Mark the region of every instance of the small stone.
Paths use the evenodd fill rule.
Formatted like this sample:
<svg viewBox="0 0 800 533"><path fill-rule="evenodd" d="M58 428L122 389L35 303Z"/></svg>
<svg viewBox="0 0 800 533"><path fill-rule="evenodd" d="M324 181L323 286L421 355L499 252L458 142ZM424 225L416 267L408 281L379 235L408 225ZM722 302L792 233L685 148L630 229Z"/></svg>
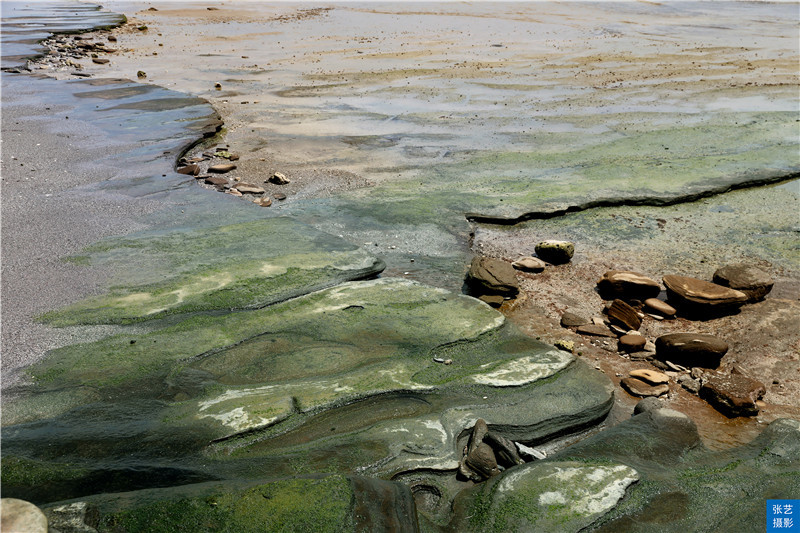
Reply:
<svg viewBox="0 0 800 533"><path fill-rule="evenodd" d="M467 479L475 482L479 482L483 481L483 477L468 466L466 462L466 456L463 456L459 463L459 467L458 471L460 475Z"/></svg>
<svg viewBox="0 0 800 533"><path fill-rule="evenodd" d="M589 324L589 320L574 313L567 311L562 314L560 323L562 327L568 328L569 327L577 327Z"/></svg>
<svg viewBox="0 0 800 533"><path fill-rule="evenodd" d="M117 40L116 36L111 35L106 39L110 42L117 42Z"/></svg>
<svg viewBox="0 0 800 533"><path fill-rule="evenodd" d="M646 397L638 402L634 408L633 415L635 415L663 408L664 407L664 403L656 397Z"/></svg>
<svg viewBox="0 0 800 533"><path fill-rule="evenodd" d="M226 191L229 194L239 197L243 196L243 194L239 191L235 189L230 189Z"/></svg>
<svg viewBox="0 0 800 533"><path fill-rule="evenodd" d="M639 273L631 271L627 271L611 270L604 273L597 283L598 289L605 299L625 298L626 299L636 298L641 300L657 296L661 290L659 284L655 281Z"/></svg>
<svg viewBox="0 0 800 533"><path fill-rule="evenodd" d="M290 181L283 173L277 172L267 180L271 183L281 185L285 185L290 183Z"/></svg>
<svg viewBox="0 0 800 533"><path fill-rule="evenodd" d="M282 201L286 199L286 195L282 193L276 193L272 195L275 200Z"/></svg>
<svg viewBox="0 0 800 533"><path fill-rule="evenodd" d="M690 277L673 275L668 275L663 277L664 284L667 288L668 298L671 302L675 301L678 305L693 311L717 312L728 311L737 308L749 300L745 293L724 286Z"/></svg>
<svg viewBox="0 0 800 533"><path fill-rule="evenodd" d="M655 397L660 396L669 392L669 387L667 384L651 385L639 379L631 377L627 377L620 381L623 388L633 395L643 397Z"/></svg>
<svg viewBox="0 0 800 533"><path fill-rule="evenodd" d="M2 498L0 501L0 518L3 532L38 533L48 533L48 521L44 513L35 505L26 501L14 498Z"/></svg>
<svg viewBox="0 0 800 533"><path fill-rule="evenodd" d="M243 193L252 194L264 194L265 192L264 188L255 185L242 182L237 184L234 188L238 190Z"/></svg>
<svg viewBox="0 0 800 533"><path fill-rule="evenodd" d="M218 82L217 81L214 85L215 89L220 90L222 88L222 84Z"/></svg>
<svg viewBox="0 0 800 533"><path fill-rule="evenodd" d="M688 367L717 368L722 358L728 350L728 344L723 340L709 334L685 333L671 333L657 338L655 343L656 349L656 357L663 361L668 361Z"/></svg>
<svg viewBox="0 0 800 533"><path fill-rule="evenodd" d="M565 340L563 339L559 339L554 342L554 346L557 348L570 353L573 353L575 346L574 341Z"/></svg>
<svg viewBox="0 0 800 533"><path fill-rule="evenodd" d="M197 164L191 164L177 169L178 173L186 175L196 175L200 172L200 168Z"/></svg>
<svg viewBox="0 0 800 533"><path fill-rule="evenodd" d="M591 324L578 327L576 331L578 334L612 338L616 336L609 328L603 325Z"/></svg>
<svg viewBox="0 0 800 533"><path fill-rule="evenodd" d="M655 353L656 351L656 347L654 342L648 340L645 345L644 347L644 351L650 353Z"/></svg>
<svg viewBox="0 0 800 533"><path fill-rule="evenodd" d="M478 296L478 299L482 301L490 306L494 308L498 308L501 306L505 299L502 295L489 295L485 294Z"/></svg>
<svg viewBox="0 0 800 533"><path fill-rule="evenodd" d="M476 294L490 294L506 296L516 296L520 290L516 278L514 269L510 264L500 260L487 257L475 256L472 261L466 279L467 283Z"/></svg>
<svg viewBox="0 0 800 533"><path fill-rule="evenodd" d="M633 352L643 351L647 342L646 338L644 336L636 334L628 334L621 336L618 342L618 348L620 351Z"/></svg>
<svg viewBox="0 0 800 533"><path fill-rule="evenodd" d="M99 510L96 506L90 505L84 501L80 501L47 509L46 514L48 518L51 532L58 531L64 533L95 533L97 530L89 524L97 524L99 517Z"/></svg>
<svg viewBox="0 0 800 533"><path fill-rule="evenodd" d="M144 71L140 70L138 71L137 72L137 77L140 78L146 78L147 76L147 75Z"/></svg>
<svg viewBox="0 0 800 533"><path fill-rule="evenodd" d="M754 266L740 263L721 267L713 274L713 282L719 285L740 291L747 295L749 301L753 302L761 300L773 289L774 281L768 273Z"/></svg>
<svg viewBox="0 0 800 533"><path fill-rule="evenodd" d="M574 254L574 243L566 241L550 240L538 243L535 247L535 251L538 257L544 261L554 264L561 264L568 263L572 258Z"/></svg>
<svg viewBox="0 0 800 533"><path fill-rule="evenodd" d="M526 272L531 272L538 273L543 271L546 267L546 263L538 258L532 257L523 257L512 263L512 267L518 270Z"/></svg>
<svg viewBox="0 0 800 533"><path fill-rule="evenodd" d="M238 167L234 164L216 164L218 165L213 165L208 168L208 172L221 173L226 173L232 171Z"/></svg>
<svg viewBox="0 0 800 533"><path fill-rule="evenodd" d="M701 387L701 383L699 379L694 379L689 375L685 374L678 377L677 382L679 384L685 389L690 392L694 394L698 394Z"/></svg>
<svg viewBox="0 0 800 533"><path fill-rule="evenodd" d="M269 197L265 197L260 199L256 202L262 207L269 207L272 205L272 201Z"/></svg>
<svg viewBox="0 0 800 533"><path fill-rule="evenodd" d="M219 187L224 187L230 185L227 179L223 177L216 176L212 176L205 179L205 183Z"/></svg>
<svg viewBox="0 0 800 533"><path fill-rule="evenodd" d="M105 58L93 58L92 61L97 64L107 64L111 61L109 59Z"/></svg>
<svg viewBox="0 0 800 533"><path fill-rule="evenodd" d="M653 385L665 384L669 382L669 377L663 373L648 369L638 369L636 370L632 370L629 374L631 377L639 379Z"/></svg>
<svg viewBox="0 0 800 533"><path fill-rule="evenodd" d="M758 414L757 400L761 399L766 392L765 386L760 382L745 376L733 374L728 375L712 374L700 389L700 397L706 400L716 409L729 417L748 416L754 416Z"/></svg>
<svg viewBox="0 0 800 533"><path fill-rule="evenodd" d="M616 299L607 310L607 314L611 322L625 328L625 331L630 330L638 330L641 325L641 319L634 308L622 300Z"/></svg>
<svg viewBox="0 0 800 533"><path fill-rule="evenodd" d="M673 317L677 313L676 309L665 302L656 298L649 298L644 301L644 305L646 309L664 317Z"/></svg>

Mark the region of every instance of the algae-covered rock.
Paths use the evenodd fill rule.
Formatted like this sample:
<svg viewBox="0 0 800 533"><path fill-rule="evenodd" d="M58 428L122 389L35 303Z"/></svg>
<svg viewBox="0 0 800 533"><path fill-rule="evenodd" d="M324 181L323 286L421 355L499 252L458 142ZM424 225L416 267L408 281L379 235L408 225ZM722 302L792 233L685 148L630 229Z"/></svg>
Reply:
<svg viewBox="0 0 800 533"><path fill-rule="evenodd" d="M356 246L288 218L273 218L212 228L146 234L106 240L89 247L79 259L97 266L113 268L114 276L110 293L85 300L46 314L41 319L56 326L81 324L122 323L160 318L166 315L220 309L226 310L261 307L347 281L375 276L383 270L384 263Z"/></svg>
<svg viewBox="0 0 800 533"><path fill-rule="evenodd" d="M546 531L553 532L580 531L612 508L624 497L627 487L638 480L639 476L633 468L619 464L594 464L569 461L565 462L546 462L532 463L515 467L481 485L461 493L456 499L455 514L451 527L454 531L494 532L499 531L532 532Z"/></svg>
<svg viewBox="0 0 800 533"><path fill-rule="evenodd" d="M22 397L4 411L4 451L26 457L44 453L55 439L60 452L77 464L102 468L105 460L134 453L144 464L136 472L157 471L179 459L184 470L171 473L178 476L253 475L253 461L274 475L356 471L387 477L419 469L455 472L463 448L460 435L482 417L497 436L525 444L580 430L603 419L614 401L610 380L570 355L521 334L498 313L475 299L409 281L390 278L344 284L262 309L219 315L199 315L148 333L119 334L96 342L59 349L29 371L38 384L38 394ZM68 390L92 390L94 395L64 395ZM447 366L435 360L451 360Z"/></svg>
<svg viewBox="0 0 800 533"><path fill-rule="evenodd" d="M88 498L84 501L63 505L54 505L45 510L53 518L60 518L77 505L91 508L95 515L92 520L96 531L122 533L149 531L167 532L173 531L212 532L224 531L249 532L279 531L296 532L310 531L319 532L392 531L411 533L418 531L416 512L410 491L404 486L393 482L349 476L325 476L285 479L247 486L241 483L216 483L127 493L124 498L102 495Z"/></svg>

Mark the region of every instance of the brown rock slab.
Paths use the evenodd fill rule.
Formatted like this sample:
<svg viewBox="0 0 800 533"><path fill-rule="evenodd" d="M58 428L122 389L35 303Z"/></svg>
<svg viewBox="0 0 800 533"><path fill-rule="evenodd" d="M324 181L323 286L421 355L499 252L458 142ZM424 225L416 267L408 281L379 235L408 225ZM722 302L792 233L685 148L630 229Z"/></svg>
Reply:
<svg viewBox="0 0 800 533"><path fill-rule="evenodd" d="M577 327L589 324L589 320L583 317L571 312L567 311L562 314L560 323L562 327Z"/></svg>
<svg viewBox="0 0 800 533"><path fill-rule="evenodd" d="M276 193L272 195L275 200L282 201L286 199L286 195L282 193Z"/></svg>
<svg viewBox="0 0 800 533"><path fill-rule="evenodd" d="M531 272L538 273L543 271L546 267L546 263L540 259L533 257L523 257L512 263L512 267L518 270L525 272Z"/></svg>
<svg viewBox="0 0 800 533"><path fill-rule="evenodd" d="M642 380L631 377L621 379L621 386L632 395L642 397L657 397L669 392L669 387L667 384L651 385Z"/></svg>
<svg viewBox="0 0 800 533"><path fill-rule="evenodd" d="M717 368L722 358L729 349L727 342L713 335L693 333L671 333L657 338L655 343L656 347L656 358L663 361L669 361L689 368L694 367Z"/></svg>
<svg viewBox="0 0 800 533"><path fill-rule="evenodd" d="M607 299L621 298L628 299L638 299L642 300L657 297L661 289L657 282L637 272L629 271L612 270L605 272L597 283L599 292Z"/></svg>
<svg viewBox="0 0 800 533"><path fill-rule="evenodd" d="M747 295L748 301L752 302L762 300L773 289L774 281L768 273L752 265L740 263L723 266L716 271L713 276L713 280L716 284L740 291Z"/></svg>
<svg viewBox="0 0 800 533"><path fill-rule="evenodd" d="M663 301L656 298L649 298L644 300L643 304L644 304L646 310L664 317L674 317L677 311L675 308Z"/></svg>
<svg viewBox="0 0 800 533"><path fill-rule="evenodd" d="M197 175L200 170L199 166L195 164L190 164L177 169L178 173L186 175Z"/></svg>
<svg viewBox="0 0 800 533"><path fill-rule="evenodd" d="M212 176L205 179L205 183L219 187L224 187L230 184L227 179L223 177L216 176Z"/></svg>
<svg viewBox="0 0 800 533"><path fill-rule="evenodd" d="M568 263L572 258L574 254L574 243L568 241L550 240L538 242L535 248L536 255L542 260L552 264L561 264Z"/></svg>
<svg viewBox="0 0 800 533"><path fill-rule="evenodd" d="M477 294L491 294L507 296L515 296L519 293L519 288L513 267L508 263L497 259L481 256L476 256L472 261L467 276L467 283Z"/></svg>
<svg viewBox="0 0 800 533"><path fill-rule="evenodd" d="M93 58L92 61L97 64L107 64L111 61L109 59L105 58Z"/></svg>
<svg viewBox="0 0 800 533"><path fill-rule="evenodd" d="M272 205L272 201L269 197L265 197L260 199L256 202L262 207L269 207Z"/></svg>
<svg viewBox="0 0 800 533"><path fill-rule="evenodd" d="M711 374L700 389L699 395L720 412L731 418L742 416L754 416L758 414L759 407L756 403L766 392L764 384L758 381L739 374L722 375L718 374Z"/></svg>
<svg viewBox="0 0 800 533"><path fill-rule="evenodd" d="M256 194L262 194L266 192L262 187L255 185L247 183L240 183L233 187L243 193Z"/></svg>
<svg viewBox="0 0 800 533"><path fill-rule="evenodd" d="M636 369L629 373L630 377L636 378L646 382L652 385L657 385L669 383L669 378L666 374L649 369Z"/></svg>
<svg viewBox="0 0 800 533"><path fill-rule="evenodd" d="M645 337L641 335L627 334L619 338L618 345L619 350L627 352L636 352L644 350L647 341Z"/></svg>
<svg viewBox="0 0 800 533"><path fill-rule="evenodd" d="M641 319L638 315L637 311L631 306L622 300L616 298L606 312L611 322L627 330L638 330L641 325Z"/></svg>
<svg viewBox="0 0 800 533"><path fill-rule="evenodd" d="M588 324L583 326L578 327L576 331L579 334L594 336L614 338L616 336L609 328L603 325L593 324Z"/></svg>
<svg viewBox="0 0 800 533"><path fill-rule="evenodd" d="M209 172L218 173L226 173L232 171L238 167L234 164L217 164L209 167L208 170Z"/></svg>
<svg viewBox="0 0 800 533"><path fill-rule="evenodd" d="M675 302L680 306L684 306L691 310L716 312L734 309L745 303L748 299L747 295L743 292L692 277L673 275L663 276L663 282L667 289L668 299Z"/></svg>

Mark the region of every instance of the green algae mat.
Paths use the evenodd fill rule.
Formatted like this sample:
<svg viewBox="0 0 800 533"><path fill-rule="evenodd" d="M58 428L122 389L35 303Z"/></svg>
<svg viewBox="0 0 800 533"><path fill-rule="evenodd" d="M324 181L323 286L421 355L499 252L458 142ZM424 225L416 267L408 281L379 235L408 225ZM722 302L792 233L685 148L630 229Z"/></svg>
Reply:
<svg viewBox="0 0 800 533"><path fill-rule="evenodd" d="M280 217L217 227L165 232L104 240L86 249L82 255L68 258L69 262L109 268L113 271L110 292L46 314L40 319L54 326L125 323L161 318L168 315L211 310L229 310L261 307L350 280L374 276L383 271L384 263L357 247L291 219Z"/></svg>

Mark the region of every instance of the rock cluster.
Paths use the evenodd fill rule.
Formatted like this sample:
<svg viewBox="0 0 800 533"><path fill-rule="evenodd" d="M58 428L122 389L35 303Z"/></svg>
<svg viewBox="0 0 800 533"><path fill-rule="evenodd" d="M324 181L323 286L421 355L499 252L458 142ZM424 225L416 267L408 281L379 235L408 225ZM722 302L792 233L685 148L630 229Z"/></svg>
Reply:
<svg viewBox="0 0 800 533"><path fill-rule="evenodd" d="M738 264L719 268L714 276L715 283L685 276L667 275L662 278L669 299L676 307L658 298L661 288L658 282L638 272L614 270L607 271L597 282L597 290L603 298L611 301L605 308L605 319L594 318L590 321L572 312L565 312L560 319L562 327L574 329L577 334L604 338L618 338L617 349L625 358L650 361L655 367L668 371L670 375L652 370L635 371L621 380L621 386L632 395L641 397L658 396L668 393L670 376L685 389L705 399L719 411L729 416L752 416L758 413L757 401L764 393L764 385L741 374L707 373L718 368L730 347L725 340L708 333L678 332L661 335L651 342L638 331L646 317L659 320L674 319L680 311L695 316L702 314L715 317L721 312L729 312L746 303L762 299L770 290L773 282L766 273L752 266Z"/></svg>
<svg viewBox="0 0 800 533"><path fill-rule="evenodd" d="M483 481L498 474L507 468L525 463L518 451L517 444L497 433L490 430L484 419L478 419L473 428L468 443L464 448L458 471L462 477L477 482ZM543 453L523 445L521 449L528 451L530 455L541 458L545 457Z"/></svg>
<svg viewBox="0 0 800 533"><path fill-rule="evenodd" d="M194 176L201 183L212 186L218 190L234 196L245 197L261 207L271 207L273 198L277 200L285 200L287 196L282 193L274 193L271 199L265 188L254 183L244 182L238 177L229 178L225 176L238 168L233 162L240 160L240 154L230 151L227 146L223 147L219 146L212 150L206 150L196 156L188 158L184 157L178 161L177 173ZM264 184L271 184L284 185L290 182L282 173L276 172L268 179L264 180ZM212 175L202 172L204 167L206 172L214 174Z"/></svg>
<svg viewBox="0 0 800 533"><path fill-rule="evenodd" d="M79 61L88 58L95 64L107 64L111 61L107 58L101 58L98 54L115 54L118 50L99 40L92 40L96 37L80 35L59 35L43 40L40 44L46 48L47 52L43 56L33 60L29 60L26 66L27 70L56 70L60 71L74 69L73 74L84 77L89 77L87 73L79 72L84 68ZM109 36L107 40L115 43L116 38Z"/></svg>

